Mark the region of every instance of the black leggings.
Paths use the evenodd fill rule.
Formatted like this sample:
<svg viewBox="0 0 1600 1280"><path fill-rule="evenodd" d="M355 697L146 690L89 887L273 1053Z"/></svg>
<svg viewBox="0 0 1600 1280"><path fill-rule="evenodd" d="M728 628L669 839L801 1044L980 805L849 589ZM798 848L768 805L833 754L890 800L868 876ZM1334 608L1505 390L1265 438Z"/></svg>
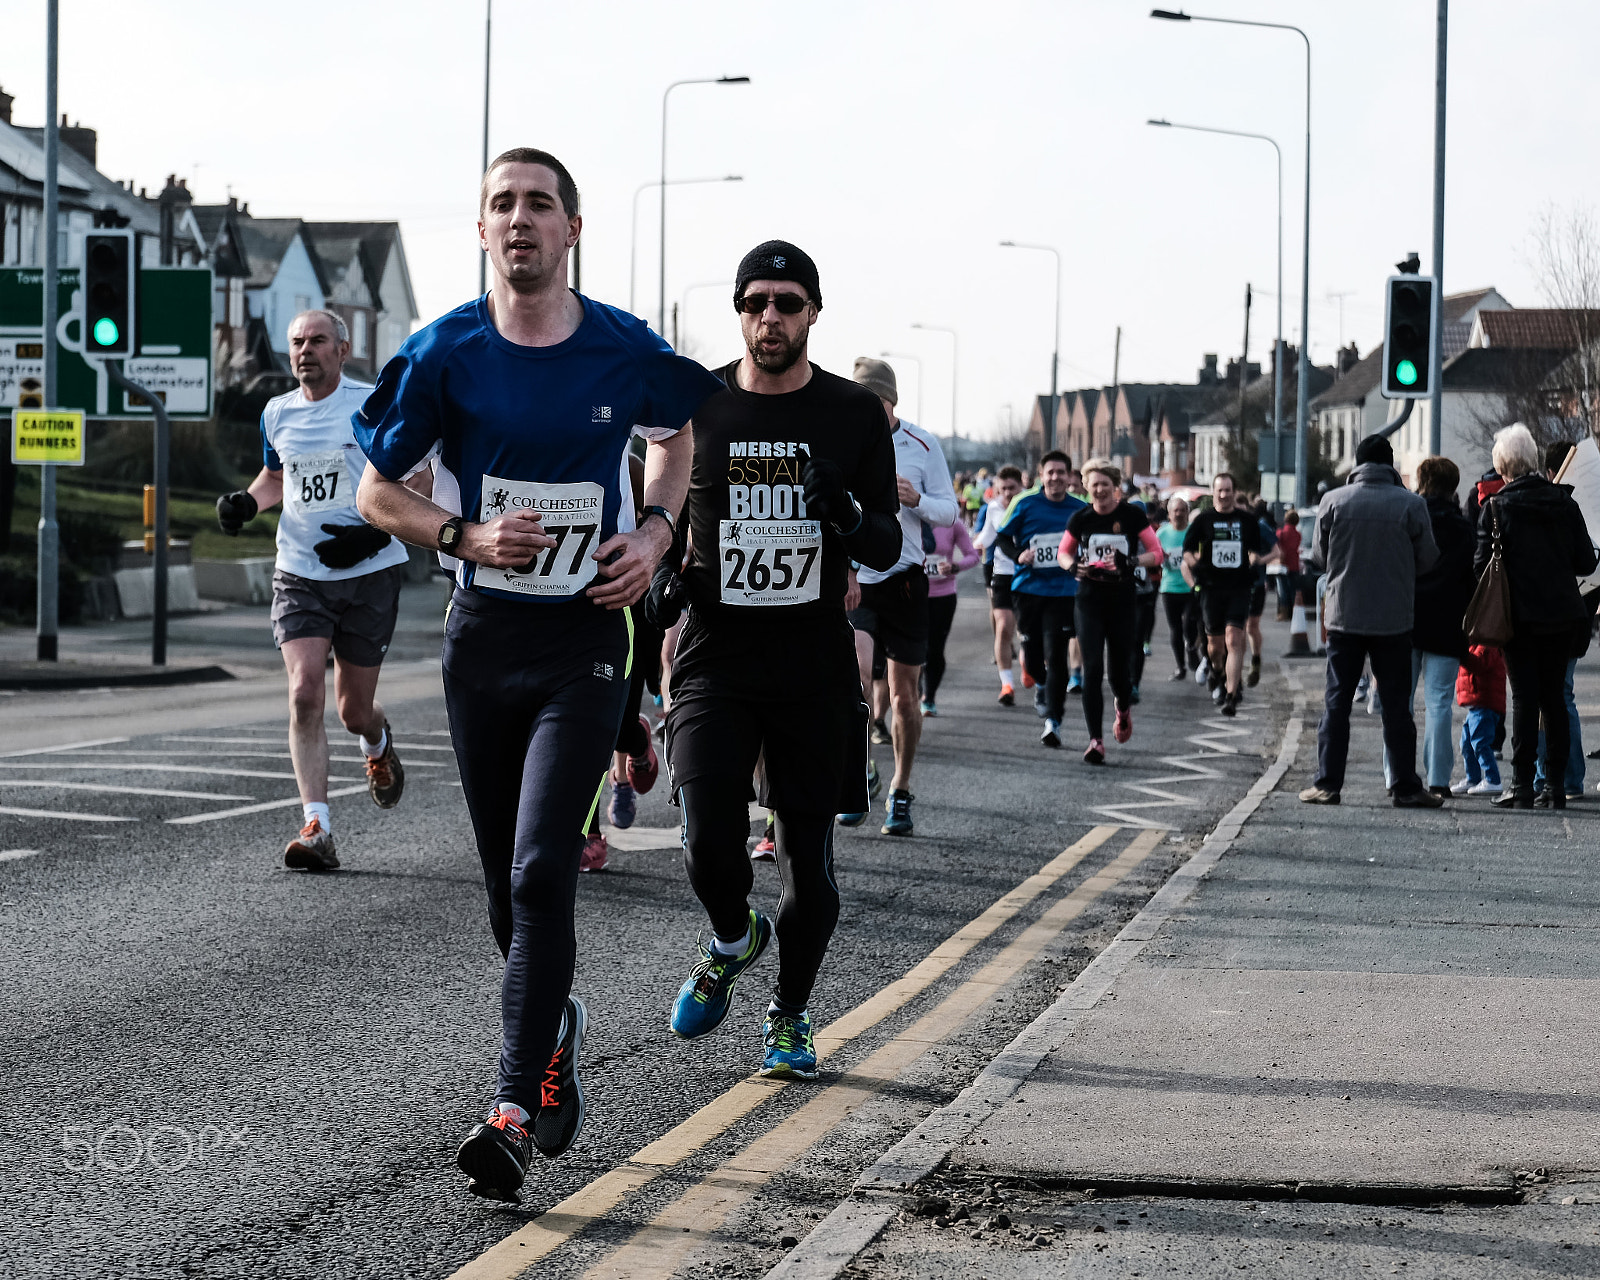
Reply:
<svg viewBox="0 0 1600 1280"><path fill-rule="evenodd" d="M930 596L928 603L929 629L927 656L922 671L922 699L930 703L936 701L936 695L946 670L945 646L952 626L957 604L957 596L953 592L947 596Z"/></svg>
<svg viewBox="0 0 1600 1280"><path fill-rule="evenodd" d="M775 996L781 1010L793 1013L804 1011L838 919L840 900L833 872L833 814L793 814L780 809L775 812L775 846L782 891L774 922L779 946L779 973ZM690 883L708 914L717 938L733 943L747 932L753 869L747 851L749 828L749 783L705 778L688 782L678 792L684 824L685 864Z"/></svg>
<svg viewBox="0 0 1600 1280"><path fill-rule="evenodd" d="M1151 642L1156 620L1156 591L1136 593L1137 623L1136 643L1132 655L1132 682L1136 686L1142 683L1146 655L1143 649Z"/></svg>
<svg viewBox="0 0 1600 1280"><path fill-rule="evenodd" d="M1013 598L1018 618L1018 630L1024 670L1036 685L1046 688L1046 717L1060 722L1064 713L1066 687L1069 679L1069 642L1074 633L1074 596L1046 596L1014 591Z"/></svg>
<svg viewBox="0 0 1600 1280"><path fill-rule="evenodd" d="M1531 792L1536 772L1541 713L1543 720L1548 781L1552 789L1561 789L1570 746L1570 730L1565 701L1566 668L1572 648L1568 633L1550 635L1538 634L1515 639L1504 649L1511 692L1510 735L1515 786L1518 792Z"/></svg>
<svg viewBox="0 0 1600 1280"><path fill-rule="evenodd" d="M1161 594L1169 632L1169 638L1176 668L1180 670L1198 669L1199 661L1200 608L1198 594L1191 591L1184 593L1170 592Z"/></svg>
<svg viewBox="0 0 1600 1280"><path fill-rule="evenodd" d="M1076 602L1076 629L1084 667L1082 693L1085 722L1091 739L1103 738L1103 679L1108 675L1117 706L1127 706L1131 700L1133 652L1137 644L1137 610L1132 589L1093 590L1086 593L1081 586Z"/></svg>

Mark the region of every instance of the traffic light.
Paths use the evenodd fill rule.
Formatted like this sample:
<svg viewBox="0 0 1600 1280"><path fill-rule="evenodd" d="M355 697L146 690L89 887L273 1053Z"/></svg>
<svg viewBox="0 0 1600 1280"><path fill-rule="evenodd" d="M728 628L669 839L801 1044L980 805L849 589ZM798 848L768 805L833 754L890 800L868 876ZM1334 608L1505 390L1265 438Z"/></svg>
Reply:
<svg viewBox="0 0 1600 1280"><path fill-rule="evenodd" d="M1425 398L1431 394L1432 351L1431 343L1435 282L1431 277L1403 274L1387 278L1387 289L1383 376L1380 393L1386 398Z"/></svg>
<svg viewBox="0 0 1600 1280"><path fill-rule="evenodd" d="M130 230L98 230L84 234L82 286L84 300L83 347L85 356L120 357L135 354L136 286L137 268L134 233Z"/></svg>

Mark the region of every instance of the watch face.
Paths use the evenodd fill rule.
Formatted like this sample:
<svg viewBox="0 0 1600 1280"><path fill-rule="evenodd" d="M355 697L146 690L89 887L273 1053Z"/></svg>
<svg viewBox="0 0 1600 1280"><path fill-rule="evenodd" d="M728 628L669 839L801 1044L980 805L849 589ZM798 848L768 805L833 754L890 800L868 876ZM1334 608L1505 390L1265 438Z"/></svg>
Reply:
<svg viewBox="0 0 1600 1280"><path fill-rule="evenodd" d="M447 550L453 549L459 541L461 532L460 527L454 524L446 524L441 528L439 540L441 547Z"/></svg>

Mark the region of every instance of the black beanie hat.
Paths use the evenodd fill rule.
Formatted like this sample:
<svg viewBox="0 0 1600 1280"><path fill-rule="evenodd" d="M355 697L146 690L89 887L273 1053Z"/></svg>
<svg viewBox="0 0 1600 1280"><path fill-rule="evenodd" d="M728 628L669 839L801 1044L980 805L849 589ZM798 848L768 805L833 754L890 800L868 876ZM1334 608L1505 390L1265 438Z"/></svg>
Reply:
<svg viewBox="0 0 1600 1280"><path fill-rule="evenodd" d="M1393 467L1394 463L1394 454L1392 446L1386 437L1374 435L1365 438L1358 444L1355 454L1355 464L1380 463Z"/></svg>
<svg viewBox="0 0 1600 1280"><path fill-rule="evenodd" d="M759 245L744 256L737 269L734 298L736 303L743 295L747 282L758 279L790 281L800 284L807 290L811 300L819 309L822 305L817 269L810 256L791 243L780 240L770 240Z"/></svg>

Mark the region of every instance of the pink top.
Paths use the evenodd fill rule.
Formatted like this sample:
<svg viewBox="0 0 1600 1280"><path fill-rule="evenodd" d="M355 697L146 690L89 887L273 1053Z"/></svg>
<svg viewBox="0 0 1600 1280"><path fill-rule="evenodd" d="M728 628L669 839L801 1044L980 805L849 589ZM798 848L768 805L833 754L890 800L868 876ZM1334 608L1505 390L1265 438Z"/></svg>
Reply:
<svg viewBox="0 0 1600 1280"><path fill-rule="evenodd" d="M935 550L925 557L925 568L928 573L930 598L954 595L957 589L957 573L973 568L979 562L980 552L974 547L964 522L958 519L953 525L934 528ZM955 573L940 573L937 569L954 564Z"/></svg>

